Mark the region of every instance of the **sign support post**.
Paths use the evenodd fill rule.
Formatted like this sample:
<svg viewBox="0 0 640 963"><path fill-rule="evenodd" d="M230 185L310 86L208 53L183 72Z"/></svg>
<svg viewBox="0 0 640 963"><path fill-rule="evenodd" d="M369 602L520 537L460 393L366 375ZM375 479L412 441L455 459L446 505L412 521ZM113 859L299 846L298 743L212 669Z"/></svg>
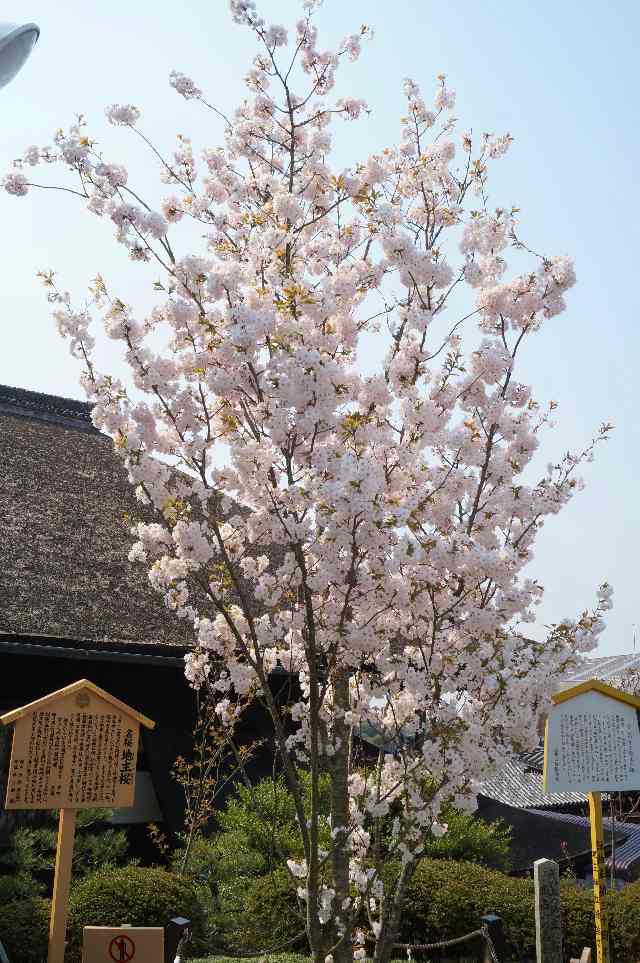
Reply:
<svg viewBox="0 0 640 963"><path fill-rule="evenodd" d="M52 905L50 923L48 950L48 963L63 963L64 959L67 916L76 823L76 809L64 808L60 810Z"/></svg>
<svg viewBox="0 0 640 963"><path fill-rule="evenodd" d="M134 805L135 781L140 725L153 730L154 722L86 679L75 683L1 716L0 725L15 724L4 808L14 810L59 810L59 824L48 948L48 963L64 963L66 931L77 809L128 808Z"/></svg>
<svg viewBox="0 0 640 963"><path fill-rule="evenodd" d="M588 795L590 819L597 963L611 963L610 931L606 903L605 853L601 793L637 791L640 786L640 697L608 685L598 680L591 679L555 694L552 698L554 704L546 721L544 763L544 787L547 792L580 792Z"/></svg>
<svg viewBox="0 0 640 963"><path fill-rule="evenodd" d="M589 803L594 891L594 903L597 963L610 963L609 940L609 931L605 900L605 880L604 839L602 815L601 792L588 792Z"/></svg>

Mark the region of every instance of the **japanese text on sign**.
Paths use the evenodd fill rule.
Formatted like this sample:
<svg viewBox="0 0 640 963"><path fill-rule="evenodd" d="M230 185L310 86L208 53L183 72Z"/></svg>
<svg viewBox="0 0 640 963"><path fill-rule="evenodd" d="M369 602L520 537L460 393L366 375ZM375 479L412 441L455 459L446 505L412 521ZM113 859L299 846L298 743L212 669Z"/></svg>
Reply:
<svg viewBox="0 0 640 963"><path fill-rule="evenodd" d="M637 789L640 784L640 731L636 711L633 707L595 691L588 691L554 707L549 717L546 744L546 787L548 791L597 791Z"/></svg>
<svg viewBox="0 0 640 963"><path fill-rule="evenodd" d="M14 809L124 807L133 805L139 726L137 722L94 698L90 705L79 708L71 697L29 714L16 722L5 808Z"/></svg>

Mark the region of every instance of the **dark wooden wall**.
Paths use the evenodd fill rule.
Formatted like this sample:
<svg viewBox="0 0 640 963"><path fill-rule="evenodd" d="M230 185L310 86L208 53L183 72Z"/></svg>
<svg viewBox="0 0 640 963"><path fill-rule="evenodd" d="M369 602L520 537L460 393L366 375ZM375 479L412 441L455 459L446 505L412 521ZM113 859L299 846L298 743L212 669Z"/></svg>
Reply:
<svg viewBox="0 0 640 963"><path fill-rule="evenodd" d="M28 703L81 679L86 678L152 719L157 725L153 731L142 730L142 746L168 832L173 833L182 830L184 809L182 791L170 774L177 755L190 755L197 709L195 692L186 683L181 665L164 665L92 659L90 655L81 659L62 655L42 655L9 653L0 651L0 714ZM268 736L270 727L261 709L257 707L247 713L238 732L239 742L248 742ZM271 773L273 766L273 747L270 739L266 738L247 767L253 781ZM6 782L9 744L8 733L0 728L0 781L3 801ZM7 831L12 816L3 810L0 820L0 829ZM220 806L232 787L219 800Z"/></svg>

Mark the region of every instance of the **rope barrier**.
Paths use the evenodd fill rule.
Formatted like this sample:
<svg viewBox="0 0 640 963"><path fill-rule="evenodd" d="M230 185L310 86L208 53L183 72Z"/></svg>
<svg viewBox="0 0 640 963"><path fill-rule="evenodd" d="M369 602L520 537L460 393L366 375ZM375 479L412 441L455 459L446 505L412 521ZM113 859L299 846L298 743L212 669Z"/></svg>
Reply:
<svg viewBox="0 0 640 963"><path fill-rule="evenodd" d="M393 948L408 950L419 950L423 951L441 949L475 939L481 937L490 940L485 928L482 928L460 937L438 942L425 944L417 944L395 943Z"/></svg>
<svg viewBox="0 0 640 963"><path fill-rule="evenodd" d="M417 944L395 943L393 948L406 950L409 956L412 950L423 951L437 950L457 945L482 937L487 943L493 963L499 963L495 948L487 927L483 927L459 937L433 943ZM225 952L227 958L240 960L247 959L255 959L276 953L300 941L306 934L306 930L302 930L299 934L283 943L256 953L246 954L233 954Z"/></svg>
<svg viewBox="0 0 640 963"><path fill-rule="evenodd" d="M405 949L410 960L412 950L423 951L438 950L464 943L480 937L484 939L487 944L493 963L499 963L499 961L493 941L488 931L488 927L483 925L483 927L457 938L426 944L417 944L395 943L394 949Z"/></svg>

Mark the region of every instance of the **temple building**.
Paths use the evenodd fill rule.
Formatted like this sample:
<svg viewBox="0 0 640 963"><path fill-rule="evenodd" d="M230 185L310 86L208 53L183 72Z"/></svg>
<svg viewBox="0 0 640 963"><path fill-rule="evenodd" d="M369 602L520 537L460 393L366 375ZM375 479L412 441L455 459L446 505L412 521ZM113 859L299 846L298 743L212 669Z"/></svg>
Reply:
<svg viewBox="0 0 640 963"><path fill-rule="evenodd" d="M86 678L157 722L155 730L143 733L138 761L135 808L117 813L115 819L129 823L163 822L170 831L182 828L183 795L170 773L177 756L189 752L196 709L195 695L183 676L184 657L192 638L190 626L174 617L148 583L145 567L127 561L131 538L127 516L140 518L141 510L111 439L94 428L87 403L0 385L0 637L0 715L80 679ZM7 729L0 731L0 776L6 777L10 741Z"/></svg>
<svg viewBox="0 0 640 963"><path fill-rule="evenodd" d="M197 698L183 676L184 658L193 640L190 626L176 618L150 588L145 567L128 562L131 520L143 514L110 439L93 427L88 403L0 385L0 674L0 715L85 677L157 723L154 731L143 730L137 767L135 807L116 812L114 820L144 828L150 821L161 822L170 833L183 828L183 793L170 773L177 757L190 753ZM528 873L532 859L544 855L560 859L560 849L569 839L572 859L590 854L590 844L584 822L586 797L575 793L548 794L542 786L542 750L515 756L479 788L478 816L489 821L499 818L511 825L520 848L514 851L514 869ZM640 690L640 654L592 659L564 685L595 677L614 685L629 684ZM624 872L628 880L640 876L640 830L625 826ZM269 734L261 708L245 716L239 738L244 742ZM254 778L273 773L273 747L267 738L249 764ZM0 790L4 798L10 739L9 731L0 727ZM359 733L363 752L392 751L371 732ZM12 815L0 810L0 834L10 828Z"/></svg>

